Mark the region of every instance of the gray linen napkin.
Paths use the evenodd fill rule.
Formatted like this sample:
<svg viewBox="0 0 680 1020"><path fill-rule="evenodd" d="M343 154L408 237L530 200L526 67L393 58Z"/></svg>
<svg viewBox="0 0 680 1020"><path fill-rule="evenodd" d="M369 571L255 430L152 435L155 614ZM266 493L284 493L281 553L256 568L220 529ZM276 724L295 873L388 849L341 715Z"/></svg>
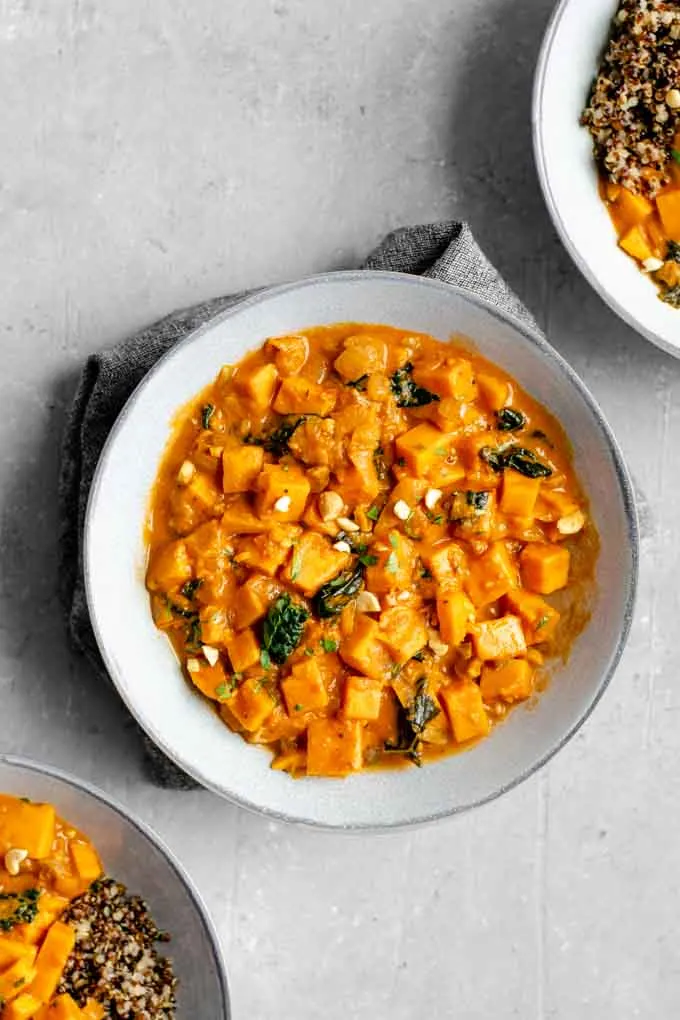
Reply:
<svg viewBox="0 0 680 1020"><path fill-rule="evenodd" d="M88 358L79 383L64 438L59 494L61 527L60 544L61 553L60 596L72 643L86 655L97 676L108 679L90 622L84 591L82 556L83 523L90 486L103 445L117 417L135 387L158 359L178 341L245 296L241 293L211 300L172 314L112 348ZM535 326L532 317L494 269L477 244L468 226L457 221L401 228L389 234L369 256L362 268L372 270L388 270L432 277L466 289ZM160 786L190 790L196 785L144 736L150 775Z"/></svg>

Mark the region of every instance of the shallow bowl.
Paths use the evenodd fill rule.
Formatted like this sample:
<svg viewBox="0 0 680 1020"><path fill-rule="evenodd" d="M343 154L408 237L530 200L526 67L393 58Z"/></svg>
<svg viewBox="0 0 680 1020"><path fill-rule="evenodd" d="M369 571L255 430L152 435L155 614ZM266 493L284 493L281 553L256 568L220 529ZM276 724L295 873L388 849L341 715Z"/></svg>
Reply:
<svg viewBox="0 0 680 1020"><path fill-rule="evenodd" d="M618 6L617 0L561 0L547 28L536 71L532 112L534 151L539 178L550 215L567 250L590 284L619 316L642 335L673 356L680 357L680 311L661 301L656 286L618 246L614 227L598 192L598 176L592 152L591 135L578 123L609 35L610 25Z"/></svg>
<svg viewBox="0 0 680 1020"><path fill-rule="evenodd" d="M160 929L171 934L171 940L163 950L172 960L176 976L179 978L177 1020L229 1020L230 1012L227 979L216 932L199 895L183 868L153 832L124 808L90 785L55 768L22 758L0 755L0 792L53 804L61 817L72 823L92 840L101 857L106 873L125 884L131 894L139 894L148 904L153 917Z"/></svg>
<svg viewBox="0 0 680 1020"><path fill-rule="evenodd" d="M629 629L637 568L637 529L629 479L612 434L589 393L569 367L539 335L493 307L447 284L408 275L364 272L331 274L268 290L240 303L181 342L150 372L128 402L107 442L94 480L86 519L85 575L91 617L103 657L125 703L155 744L203 785L236 802L277 817L329 827L380 829L437 819L492 799L517 784L550 758L580 726L601 695L619 659ZM535 708L515 710L509 721L473 749L420 769L366 772L345 780L292 778L270 768L270 754L234 735L183 679L168 639L153 626L143 581L145 560L143 529L150 493L176 411L212 380L223 364L236 361L269 336L340 321L381 322L447 339L455 332L473 339L478 351L511 372L523 386L558 416L574 444L576 467L590 499L602 546L597 568L597 594L591 623L577 640L567 666L561 668Z"/></svg>

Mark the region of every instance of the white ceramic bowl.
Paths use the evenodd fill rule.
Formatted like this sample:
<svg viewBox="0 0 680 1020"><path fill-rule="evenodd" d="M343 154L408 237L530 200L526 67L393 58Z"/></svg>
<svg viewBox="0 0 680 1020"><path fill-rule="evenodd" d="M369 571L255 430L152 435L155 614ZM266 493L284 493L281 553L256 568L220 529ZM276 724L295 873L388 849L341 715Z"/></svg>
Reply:
<svg viewBox="0 0 680 1020"><path fill-rule="evenodd" d="M159 927L171 934L171 941L163 950L171 958L179 981L177 1019L185 1020L229 1020L230 1012L227 980L216 933L200 897L183 868L153 832L99 790L55 768L17 757L0 755L0 792L54 804L59 815L74 824L93 840L101 856L106 873L126 884L130 893L142 895Z"/></svg>
<svg viewBox="0 0 680 1020"><path fill-rule="evenodd" d="M106 445L94 480L86 519L85 570L89 606L100 649L121 696L147 733L172 759L205 786L241 804L279 817L331 827L385 828L439 818L489 800L519 782L551 757L588 716L614 670L628 631L637 571L637 531L630 483L615 442L592 398L565 362L537 335L492 307L447 284L403 274L360 272L331 274L268 290L239 304L180 343L145 378L124 409ZM557 676L534 710L520 709L489 738L468 752L419 769L362 773L347 780L313 779L292 780L287 774L271 770L269 754L234 735L182 678L168 639L154 627L143 582L145 557L141 531L150 493L175 411L212 380L222 364L235 361L270 336L312 325L351 321L386 323L447 338L455 331L474 339L482 353L505 368L559 417L574 443L577 468L589 494L602 545L597 574L599 593L592 623L576 643L567 667Z"/></svg>
<svg viewBox="0 0 680 1020"><path fill-rule="evenodd" d="M598 179L589 132L578 123L610 32L611 21L618 6L617 0L563 0L557 6L546 33L536 71L533 104L533 132L535 156L539 178L550 214L565 246L580 270L599 294L620 317L648 339L675 357L680 357L680 312L659 300L655 285L618 246L615 231L608 213L598 194Z"/></svg>

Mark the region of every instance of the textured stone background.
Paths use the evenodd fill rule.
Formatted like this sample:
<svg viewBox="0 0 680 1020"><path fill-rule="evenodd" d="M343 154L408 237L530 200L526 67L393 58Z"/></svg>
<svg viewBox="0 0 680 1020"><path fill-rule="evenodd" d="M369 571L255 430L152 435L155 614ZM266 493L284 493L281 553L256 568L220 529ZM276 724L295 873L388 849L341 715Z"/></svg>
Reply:
<svg viewBox="0 0 680 1020"><path fill-rule="evenodd" d="M301 1020L456 1018L599 1020L672 1016L680 994L677 916L680 911L677 635L677 524L680 367L624 328L582 281L556 240L538 193L530 148L529 109L533 64L552 3L547 0L334 0L196 0L190 5L151 0L0 0L0 330L0 748L37 756L89 777L142 814L181 856L213 908L226 948L236 1017L296 1016ZM645 499L642 586L634 632L615 683L586 727L550 768L501 801L462 819L418 832L375 838L342 838L271 824L204 795L159 793L143 779L139 746L113 692L95 688L88 672L67 650L56 602L56 487L59 434L84 356L174 308L217 293L357 263L384 231L401 223L453 216L467 217L485 248L601 402L620 440Z"/></svg>

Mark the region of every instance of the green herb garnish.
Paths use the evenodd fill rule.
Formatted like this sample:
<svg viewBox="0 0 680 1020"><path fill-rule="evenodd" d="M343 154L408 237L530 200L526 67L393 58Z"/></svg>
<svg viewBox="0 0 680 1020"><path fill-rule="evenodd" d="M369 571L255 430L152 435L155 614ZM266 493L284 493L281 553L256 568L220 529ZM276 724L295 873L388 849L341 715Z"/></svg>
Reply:
<svg viewBox="0 0 680 1020"><path fill-rule="evenodd" d="M375 566L378 561L378 557L372 554L368 553L364 553L358 556L359 562L365 567Z"/></svg>
<svg viewBox="0 0 680 1020"><path fill-rule="evenodd" d="M219 700L227 700L233 696L242 678L243 674L238 672L233 674L223 682L218 685L215 689L215 693Z"/></svg>
<svg viewBox="0 0 680 1020"><path fill-rule="evenodd" d="M380 515L380 511L376 505L370 507L368 511L366 512L366 516L373 521L377 521Z"/></svg>
<svg viewBox="0 0 680 1020"><path fill-rule="evenodd" d="M500 472L508 468L512 468L527 477L531 478L548 477L552 475L552 469L541 462L533 451L528 449L513 444L497 448L483 447L479 452L479 456L496 472Z"/></svg>
<svg viewBox="0 0 680 1020"><path fill-rule="evenodd" d="M202 407L201 418L202 426L204 430L209 430L210 426L210 422L215 411L214 404L208 403Z"/></svg>
<svg viewBox="0 0 680 1020"><path fill-rule="evenodd" d="M38 911L38 901L41 894L40 889L31 888L20 892L0 893L0 931L9 932L16 926L20 924L29 924L36 918Z"/></svg>
<svg viewBox="0 0 680 1020"><path fill-rule="evenodd" d="M338 647L338 643L336 640L323 637L320 641L320 644L324 651L328 653L332 653L337 651Z"/></svg>
<svg viewBox="0 0 680 1020"><path fill-rule="evenodd" d="M271 662L282 666L298 645L301 639L305 623L309 617L307 609L299 603L293 601L289 593L281 596L272 604L263 623L261 663L266 670Z"/></svg>
<svg viewBox="0 0 680 1020"><path fill-rule="evenodd" d="M679 164L680 164L680 150L674 149L674 147L671 151L672 157L675 162Z"/></svg>
<svg viewBox="0 0 680 1020"><path fill-rule="evenodd" d="M391 388L398 406L407 408L420 407L440 400L439 396L417 385L412 378L413 366L412 362L408 362L396 371L391 378Z"/></svg>
<svg viewBox="0 0 680 1020"><path fill-rule="evenodd" d="M387 573L394 574L398 573L398 560L396 552L392 551L387 558L385 565L385 569Z"/></svg>

